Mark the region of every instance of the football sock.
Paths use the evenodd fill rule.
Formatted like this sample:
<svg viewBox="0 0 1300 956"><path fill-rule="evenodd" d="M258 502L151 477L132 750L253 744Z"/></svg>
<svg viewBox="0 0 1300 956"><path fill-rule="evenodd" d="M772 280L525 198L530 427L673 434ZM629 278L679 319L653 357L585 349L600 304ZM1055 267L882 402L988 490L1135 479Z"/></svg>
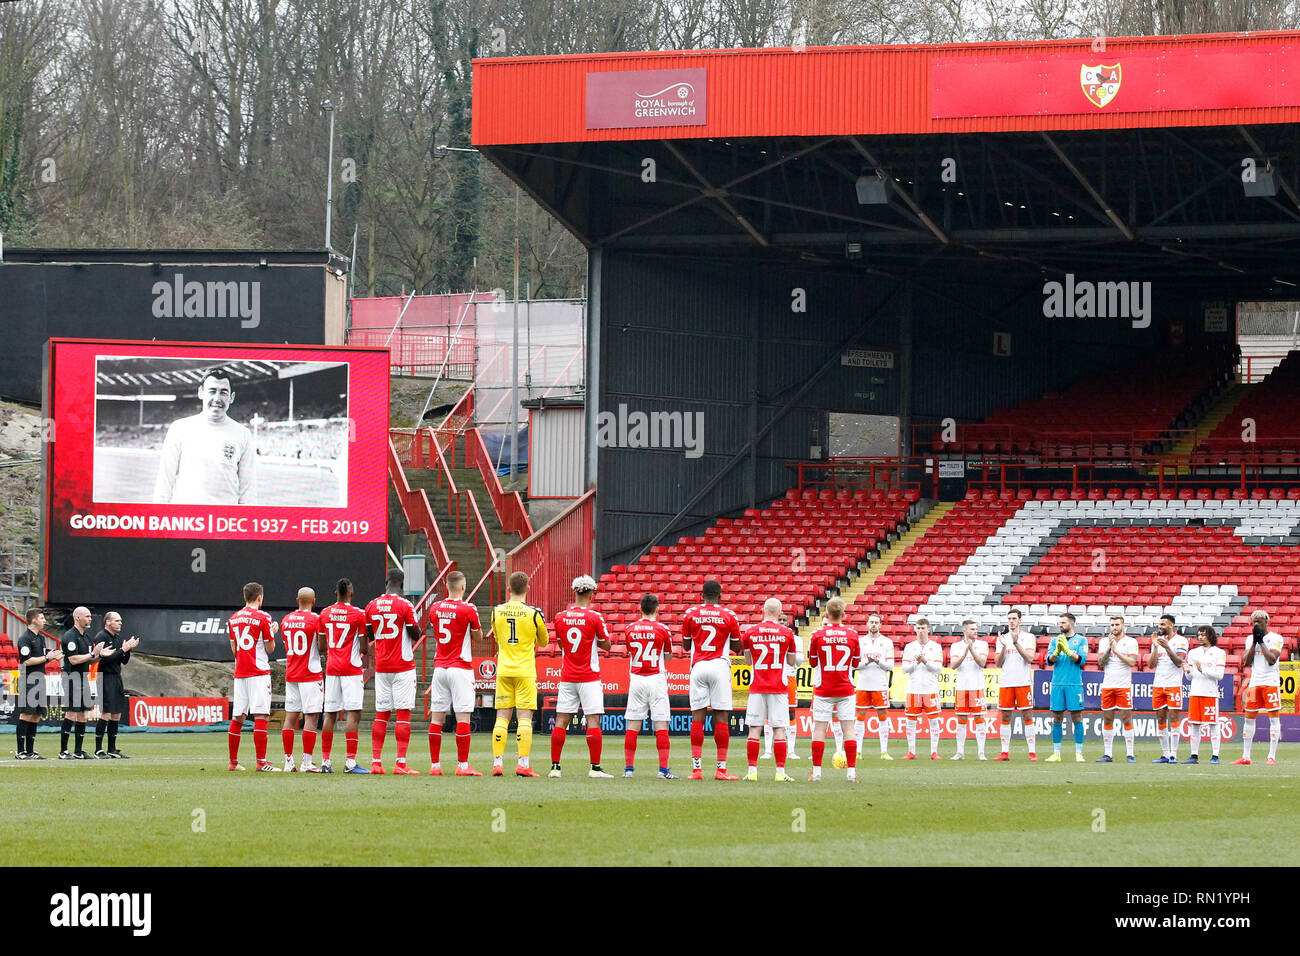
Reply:
<svg viewBox="0 0 1300 956"><path fill-rule="evenodd" d="M30 722L19 720L16 726L16 753L21 754L26 753L26 728Z"/></svg>
<svg viewBox="0 0 1300 956"><path fill-rule="evenodd" d="M557 765L560 763L568 728L564 728L557 724L552 730L550 744L550 758L553 765Z"/></svg>
<svg viewBox="0 0 1300 956"><path fill-rule="evenodd" d="M1051 734L1054 752L1059 754L1063 738L1063 722L1053 722Z"/></svg>
<svg viewBox="0 0 1300 956"><path fill-rule="evenodd" d="M784 770L786 764L787 754L787 744L785 739L779 739L774 741L774 754L777 767L780 770Z"/></svg>
<svg viewBox="0 0 1300 956"><path fill-rule="evenodd" d="M75 752L79 753L83 751L84 747L84 740L86 729L86 725L84 721L76 722L74 730L75 740Z"/></svg>
<svg viewBox="0 0 1300 956"><path fill-rule="evenodd" d="M771 723L765 723L763 727L763 732L764 752L770 756L773 751L773 746L774 732Z"/></svg>
<svg viewBox="0 0 1300 956"><path fill-rule="evenodd" d="M719 719L715 716L714 731L714 737L717 750L717 764L719 768L725 768L726 764L729 745L730 731L729 725L726 719Z"/></svg>
<svg viewBox="0 0 1300 956"><path fill-rule="evenodd" d="M313 756L317 735L316 731L304 729L302 733L303 751L304 756L309 759Z"/></svg>
<svg viewBox="0 0 1300 956"><path fill-rule="evenodd" d="M836 748L836 752L844 752L844 733L841 725L837 722L833 722L831 728L834 737Z"/></svg>
<svg viewBox="0 0 1300 956"><path fill-rule="evenodd" d="M822 766L824 756L825 740L814 740L811 745L812 760L814 767L820 769Z"/></svg>
<svg viewBox="0 0 1300 956"><path fill-rule="evenodd" d="M1219 756L1221 740L1221 732L1217 720L1210 725L1209 732L1212 754L1215 758Z"/></svg>
<svg viewBox="0 0 1300 956"><path fill-rule="evenodd" d="M1071 719L1074 743L1077 751L1081 752L1084 741L1084 726L1081 719L1077 720L1072 717Z"/></svg>
<svg viewBox="0 0 1300 956"><path fill-rule="evenodd" d="M286 727L282 727L282 745L285 757L292 759L294 750L295 736L295 732L292 728Z"/></svg>
<svg viewBox="0 0 1300 956"><path fill-rule="evenodd" d="M918 722L913 718L908 716L907 721L907 729L906 729L908 745L908 753L914 754L917 734L918 730Z"/></svg>
<svg viewBox="0 0 1300 956"><path fill-rule="evenodd" d="M669 756L670 752L670 740L669 731L665 729L656 731L656 743L658 754L660 768L666 770L668 769Z"/></svg>
<svg viewBox="0 0 1300 956"><path fill-rule="evenodd" d="M526 768L529 766L533 735L533 730L531 718L518 722L516 739L517 751L517 762ZM468 725L466 725L465 758L468 762L469 754Z"/></svg>
<svg viewBox="0 0 1300 956"><path fill-rule="evenodd" d="M1134 755L1134 742L1135 738L1134 725L1131 718L1124 722L1123 727L1123 735L1126 749L1126 753L1129 757Z"/></svg>
<svg viewBox="0 0 1300 956"><path fill-rule="evenodd" d="M69 737L72 731L74 723L70 718L65 716L62 722L61 729L61 739L60 752L67 752Z"/></svg>
<svg viewBox="0 0 1300 956"><path fill-rule="evenodd" d="M1112 754L1115 731L1113 723L1107 722L1103 722L1103 751L1105 756L1111 756Z"/></svg>
<svg viewBox="0 0 1300 956"><path fill-rule="evenodd" d="M940 734L940 721L938 717L931 717L929 720L930 744L931 753L938 753Z"/></svg>
<svg viewBox="0 0 1300 956"><path fill-rule="evenodd" d="M494 762L500 762L505 752L506 741L506 737L508 729L508 718L503 718L498 716L493 728L492 749Z"/></svg>
<svg viewBox="0 0 1300 956"><path fill-rule="evenodd" d="M1025 735L1028 753L1031 754L1036 754L1036 733L1032 714L1026 712L1024 715Z"/></svg>
<svg viewBox="0 0 1300 956"><path fill-rule="evenodd" d="M967 736L967 725L965 721L959 721L956 728L956 753L964 753Z"/></svg>
<svg viewBox="0 0 1300 956"><path fill-rule="evenodd" d="M971 721L974 733L977 743L977 751L979 756L984 756L986 743L987 732L984 717L980 716L975 718Z"/></svg>
<svg viewBox="0 0 1300 956"><path fill-rule="evenodd" d="M603 742L603 736L600 727L598 726L589 726L586 733L590 762L593 767L598 767L601 762L601 757Z"/></svg>
<svg viewBox="0 0 1300 956"><path fill-rule="evenodd" d="M381 760L383 748L391 713L390 711L377 711L372 724L372 759L376 762Z"/></svg>
<svg viewBox="0 0 1300 956"><path fill-rule="evenodd" d="M859 753L861 751L866 729L866 723L861 711L859 711L855 731L855 739Z"/></svg>
<svg viewBox="0 0 1300 956"><path fill-rule="evenodd" d="M760 747L760 740L750 737L747 741L747 764L749 769L756 770L759 757Z"/></svg>
<svg viewBox="0 0 1300 956"><path fill-rule="evenodd" d="M629 729L625 733L624 749L625 753L625 767L630 768L634 767L635 761L635 756L637 745L638 731Z"/></svg>
<svg viewBox="0 0 1300 956"><path fill-rule="evenodd" d="M359 740L359 731L345 731L346 757L347 761L355 761L358 750Z"/></svg>
<svg viewBox="0 0 1300 956"><path fill-rule="evenodd" d="M118 731L119 724L119 720L109 720L107 728L108 746L110 751L116 750L117 746L116 740Z"/></svg>
<svg viewBox="0 0 1300 956"><path fill-rule="evenodd" d="M333 738L333 730L322 730L321 741L322 739L322 759L328 762L331 758Z"/></svg>
<svg viewBox="0 0 1300 956"><path fill-rule="evenodd" d="M1190 752L1193 757L1198 756L1203 729L1203 724L1199 723L1191 724L1190 743Z"/></svg>
<svg viewBox="0 0 1300 956"><path fill-rule="evenodd" d="M234 718L231 721L228 731L228 744L229 756L231 763L236 763L238 758L243 722L241 718Z"/></svg>
<svg viewBox="0 0 1300 956"><path fill-rule="evenodd" d="M1157 734L1161 747L1162 756L1167 758L1169 755L1168 729L1166 723L1158 722L1157 729Z"/></svg>
<svg viewBox="0 0 1300 956"><path fill-rule="evenodd" d="M398 710L396 714L395 735L397 747L396 762L403 765L406 761L411 731L410 724L410 710Z"/></svg>
<svg viewBox="0 0 1300 956"><path fill-rule="evenodd" d="M266 717L255 717L253 734L256 758L259 765L265 762L268 739L268 722Z"/></svg>
<svg viewBox="0 0 1300 956"><path fill-rule="evenodd" d="M1248 717L1243 728L1243 750L1242 759L1251 760L1251 752L1253 740L1257 732L1258 726L1257 720L1253 717Z"/></svg>
<svg viewBox="0 0 1300 956"><path fill-rule="evenodd" d="M880 749L882 754L887 752L889 739L889 723L888 719L879 719L877 716L878 733L880 744Z"/></svg>
<svg viewBox="0 0 1300 956"><path fill-rule="evenodd" d="M428 730L428 742L431 764L436 764L440 763L440 757L443 729L441 725L431 721Z"/></svg>
<svg viewBox="0 0 1300 956"><path fill-rule="evenodd" d="M1010 748L1011 736L1011 725L1005 722L1001 725L999 734L1000 738L1000 749L1002 753L1008 753Z"/></svg>
<svg viewBox="0 0 1300 956"><path fill-rule="evenodd" d="M856 767L857 751L858 753L856 740L850 739L845 741L845 750L847 761L847 767L851 770Z"/></svg>
<svg viewBox="0 0 1300 956"><path fill-rule="evenodd" d="M459 763L468 763L470 758L471 732L469 723L458 721L456 725L455 736L457 751L457 759ZM441 740L441 727L439 727L439 743ZM531 724L525 721L528 725L531 735Z"/></svg>
<svg viewBox="0 0 1300 956"><path fill-rule="evenodd" d="M95 749L97 753L103 749L103 740L108 722L103 718L99 718L96 723L95 736Z"/></svg>
<svg viewBox="0 0 1300 956"><path fill-rule="evenodd" d="M1281 736L1281 723L1280 716L1269 716L1269 757L1275 760L1279 741Z"/></svg>
<svg viewBox="0 0 1300 956"><path fill-rule="evenodd" d="M693 769L700 769L701 765L704 734L704 726L702 721L696 720L692 720L690 730L690 743Z"/></svg>

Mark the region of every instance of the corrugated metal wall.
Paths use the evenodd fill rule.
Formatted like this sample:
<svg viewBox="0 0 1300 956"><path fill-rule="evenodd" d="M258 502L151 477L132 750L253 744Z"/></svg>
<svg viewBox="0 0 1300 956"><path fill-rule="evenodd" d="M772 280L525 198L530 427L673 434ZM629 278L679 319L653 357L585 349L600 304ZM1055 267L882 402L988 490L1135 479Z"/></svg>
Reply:
<svg viewBox="0 0 1300 956"><path fill-rule="evenodd" d="M584 490L583 465L584 413L583 408L551 407L532 410L530 420L530 444L529 464L530 480L529 497L578 497Z"/></svg>

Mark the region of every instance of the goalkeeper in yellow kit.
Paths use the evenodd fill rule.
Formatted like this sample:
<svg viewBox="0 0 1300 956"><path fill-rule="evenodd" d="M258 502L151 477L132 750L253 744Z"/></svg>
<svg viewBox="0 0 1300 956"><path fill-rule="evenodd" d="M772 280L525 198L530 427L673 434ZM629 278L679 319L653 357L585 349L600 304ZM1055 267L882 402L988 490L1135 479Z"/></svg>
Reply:
<svg viewBox="0 0 1300 956"><path fill-rule="evenodd" d="M530 754L532 739L532 715L537 705L535 647L545 647L549 641L544 614L540 609L524 603L530 578L523 572L513 572L509 579L510 600L493 609L491 628L498 649L496 697L497 717L493 731L493 776L504 776L503 762L511 710L515 710L518 720L517 738L518 756L516 775L523 777L539 777L530 767Z"/></svg>

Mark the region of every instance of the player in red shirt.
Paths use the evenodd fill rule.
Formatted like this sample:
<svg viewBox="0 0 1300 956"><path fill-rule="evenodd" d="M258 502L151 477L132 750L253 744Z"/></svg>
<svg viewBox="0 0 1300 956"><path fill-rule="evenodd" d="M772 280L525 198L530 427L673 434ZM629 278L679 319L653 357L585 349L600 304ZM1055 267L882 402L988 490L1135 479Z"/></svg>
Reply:
<svg viewBox="0 0 1300 956"><path fill-rule="evenodd" d="M746 717L749 732L747 746L748 769L745 780L758 781L757 766L760 750L760 738L765 724L770 724L773 730L777 782L793 781L785 772L789 718L788 689L785 675L787 664L796 667L801 663L794 632L781 623L783 612L782 601L770 597L763 605L761 622L748 627L742 632L741 643L751 665L751 679Z"/></svg>
<svg viewBox="0 0 1300 956"><path fill-rule="evenodd" d="M230 617L228 627L231 648L235 661L232 718L228 733L229 770L240 771L246 769L237 762L244 718L250 713L254 716L254 740L258 771L280 772L279 768L266 761L267 739L267 725L271 700L271 680L268 653L274 649L274 636L278 627L262 609L263 589L259 583L251 582L243 587L245 606Z"/></svg>
<svg viewBox="0 0 1300 956"><path fill-rule="evenodd" d="M369 602L364 613L370 632L375 664L375 717L372 726L372 774L383 774L382 751L392 711L396 711L395 734L397 745L397 758L393 773L400 775L420 775L407 766L406 759L410 736L410 715L415 703L416 675L413 648L421 637L412 604L403 596L404 572L394 567L387 572L385 593Z"/></svg>
<svg viewBox="0 0 1300 956"><path fill-rule="evenodd" d="M812 707L814 724L812 742L813 769L808 779L820 781L825 745L824 736L831 719L838 719L843 730L848 780L856 783L857 743L855 733L856 692L851 675L860 663L860 636L852 629L842 624L846 603L838 596L828 600L825 611L827 623L814 632L809 642L809 658L817 674Z"/></svg>
<svg viewBox="0 0 1300 956"><path fill-rule="evenodd" d="M713 710L713 727L718 756L715 780L739 780L727 772L726 763L729 740L729 720L732 707L732 683L728 649L739 654L741 649L739 624L733 612L720 604L722 592L719 581L709 580L702 585L703 602L688 609L682 617L682 647L691 654L690 705L692 709L691 744L693 770L687 779L702 780L702 754L705 713Z"/></svg>
<svg viewBox="0 0 1300 956"><path fill-rule="evenodd" d="M563 657L558 691L556 723L551 736L551 769L547 777L561 777L561 757L569 723L581 707L587 723L586 733L590 763L589 778L608 778L612 776L601 769L602 736L600 719L604 712L597 648L610 651L612 644L603 616L590 608L596 589L596 582L588 575L581 575L572 581L574 604L555 616L553 626Z"/></svg>
<svg viewBox="0 0 1300 956"><path fill-rule="evenodd" d="M641 619L625 628L624 637L630 654L629 687L625 717L625 778L633 777L639 725L648 718L653 719L659 760L658 776L662 779L679 779L669 771L670 740L669 735L670 708L665 669L666 662L671 658L672 642L670 629L657 621L659 601L655 594L644 594L640 602Z"/></svg>
<svg viewBox="0 0 1300 956"><path fill-rule="evenodd" d="M429 608L429 620L433 627L437 646L430 692L431 717L428 731L431 762L430 775L441 776L440 755L443 727L448 710L454 711L456 720L457 776L482 776L469 763L471 739L470 723L475 697L472 669L472 637L482 638L479 612L476 606L463 600L466 584L465 574L453 570L446 578L447 597Z"/></svg>
<svg viewBox="0 0 1300 956"><path fill-rule="evenodd" d="M280 626L285 646L286 672L286 712L282 735L285 758L285 771L294 772L293 755L295 733L298 728L300 716L304 716L302 772L320 773L313 761L318 719L323 709L324 699L323 672L318 652L325 650L325 642L318 615L312 611L316 595L311 588L302 587L297 594L297 609L284 617Z"/></svg>
<svg viewBox="0 0 1300 956"><path fill-rule="evenodd" d="M363 703L363 666L368 644L366 621L363 611L351 603L354 590L351 580L342 577L336 586L337 602L319 612L320 623L326 637L328 650L325 686L325 720L322 738L323 773L333 773L331 758L334 726L339 712L346 711L345 737L346 743L345 773L366 774L370 773L355 762L358 746L360 713Z"/></svg>

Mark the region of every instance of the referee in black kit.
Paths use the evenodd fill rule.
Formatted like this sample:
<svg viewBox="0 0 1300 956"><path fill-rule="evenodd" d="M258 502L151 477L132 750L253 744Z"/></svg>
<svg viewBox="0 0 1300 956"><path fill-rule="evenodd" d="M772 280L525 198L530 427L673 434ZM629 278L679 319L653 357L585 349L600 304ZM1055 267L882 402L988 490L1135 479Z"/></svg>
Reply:
<svg viewBox="0 0 1300 956"><path fill-rule="evenodd" d="M91 613L85 606L78 606L73 613L73 626L66 631L62 640L62 649L66 665L64 675L65 714L62 726L59 759L90 759L83 749L87 714L92 709L93 697L89 671L91 664L99 659L101 646L88 636L91 622ZM68 750L69 737L75 728L75 751Z"/></svg>
<svg viewBox="0 0 1300 956"><path fill-rule="evenodd" d="M139 643L139 639L134 636L125 640L121 639L122 618L117 612L111 611L104 615L104 628L94 637L94 643L102 645L99 661L100 716L95 729L95 758L101 759L108 758L127 759L127 755L118 750L116 740L120 720L127 704L121 673L121 665L130 661L130 653ZM108 750L102 749L106 731L108 738Z"/></svg>
<svg viewBox="0 0 1300 956"><path fill-rule="evenodd" d="M45 665L51 661L58 661L62 655L58 647L46 651L45 639L41 631L46 622L43 610L32 608L27 611L27 630L18 638L16 645L20 660L19 697L17 709L17 760L44 760L35 750L35 735L40 720L44 714L47 700Z"/></svg>

